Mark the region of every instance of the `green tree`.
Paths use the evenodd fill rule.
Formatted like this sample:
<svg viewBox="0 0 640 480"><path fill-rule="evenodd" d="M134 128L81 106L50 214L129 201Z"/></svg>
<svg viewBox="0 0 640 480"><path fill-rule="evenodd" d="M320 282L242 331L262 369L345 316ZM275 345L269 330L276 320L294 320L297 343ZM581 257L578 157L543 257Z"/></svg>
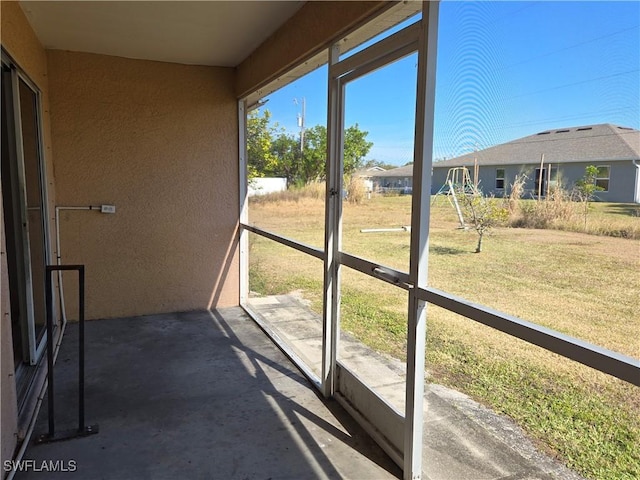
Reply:
<svg viewBox="0 0 640 480"><path fill-rule="evenodd" d="M508 209L502 204L492 197L485 197L479 189L475 188L470 192L466 192L461 187L454 192L460 203L465 224L472 226L476 231L478 235L478 242L476 248L475 253L481 253L484 236L493 228L504 223L508 218Z"/></svg>
<svg viewBox="0 0 640 480"><path fill-rule="evenodd" d="M273 169L266 173L270 176L286 177L288 185L296 184L300 182L301 178L301 168L303 164L299 141L292 135L281 132L272 143L271 153L275 159Z"/></svg>
<svg viewBox="0 0 640 480"><path fill-rule="evenodd" d="M587 218L590 206L590 201L594 199L595 192L603 190L603 188L596 185L596 181L598 174L598 167L591 165L585 167L585 172L582 178L576 181L574 191L578 198L583 204L584 227L587 228Z"/></svg>
<svg viewBox="0 0 640 480"><path fill-rule="evenodd" d="M247 148L247 160L248 178L263 177L269 170L273 169L276 159L272 153L273 135L275 132L275 127L270 124L271 113L267 110L261 115L259 110L253 110L247 117L247 134L246 138Z"/></svg>
<svg viewBox="0 0 640 480"><path fill-rule="evenodd" d="M327 134L326 127L317 125L306 130L302 151L297 135L289 134L276 123L271 124L271 113L265 109L263 115L256 111L249 113L247 121L247 149L249 178L267 176L286 177L289 185L302 185L325 179L327 144ZM348 175L363 165L364 158L374 144L366 140L368 132L360 130L358 124L345 129L344 164L344 173Z"/></svg>
<svg viewBox="0 0 640 480"><path fill-rule="evenodd" d="M386 170L397 168L399 166L380 161L381 160L370 159L365 162L362 166L362 168L380 167Z"/></svg>
<svg viewBox="0 0 640 480"><path fill-rule="evenodd" d="M369 132L360 130L358 123L345 129L344 138L344 174L349 175L355 171L362 167L364 159L374 144L365 140Z"/></svg>
<svg viewBox="0 0 640 480"><path fill-rule="evenodd" d="M326 127L322 125L317 125L305 131L305 147L302 156L303 163L302 170L302 180L306 183L323 180L325 178L326 164L327 140L327 134Z"/></svg>

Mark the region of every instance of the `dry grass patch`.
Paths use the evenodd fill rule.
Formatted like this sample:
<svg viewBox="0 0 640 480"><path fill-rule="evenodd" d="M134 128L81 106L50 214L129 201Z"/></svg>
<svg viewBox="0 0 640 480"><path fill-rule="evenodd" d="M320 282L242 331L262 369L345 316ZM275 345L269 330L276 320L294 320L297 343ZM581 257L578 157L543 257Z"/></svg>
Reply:
<svg viewBox="0 0 640 480"><path fill-rule="evenodd" d="M472 254L476 241L475 233L458 230L455 212L447 202L436 202L432 210L429 279L432 286L631 356L640 357L638 299L640 288L640 241L553 230L498 228L487 240L482 254ZM516 419L529 432L572 467L593 479L640 478L640 399L638 388L431 305L428 311L427 365L431 380L451 386ZM342 298L342 327L376 349L403 359L406 353L406 292L360 274L344 271ZM374 198L360 205L344 205L344 250L405 271L409 265L409 232L362 234L359 229L395 227L410 223L411 197ZM322 269L319 261L252 235L251 266L252 288L266 295L301 290L319 313L322 299ZM285 203L252 205L253 212L281 234L300 240L322 237L324 205L320 201L306 210ZM603 220L636 222L636 217L606 211L614 206L598 205Z"/></svg>

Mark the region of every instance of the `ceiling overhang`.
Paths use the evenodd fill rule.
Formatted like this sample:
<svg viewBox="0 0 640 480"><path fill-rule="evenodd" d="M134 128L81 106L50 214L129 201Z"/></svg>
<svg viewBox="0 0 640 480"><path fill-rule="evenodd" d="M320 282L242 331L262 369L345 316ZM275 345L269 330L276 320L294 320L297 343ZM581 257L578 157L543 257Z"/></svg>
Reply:
<svg viewBox="0 0 640 480"><path fill-rule="evenodd" d="M270 36L304 5L303 1L23 1L20 5L44 48L75 51L184 64L235 67Z"/></svg>

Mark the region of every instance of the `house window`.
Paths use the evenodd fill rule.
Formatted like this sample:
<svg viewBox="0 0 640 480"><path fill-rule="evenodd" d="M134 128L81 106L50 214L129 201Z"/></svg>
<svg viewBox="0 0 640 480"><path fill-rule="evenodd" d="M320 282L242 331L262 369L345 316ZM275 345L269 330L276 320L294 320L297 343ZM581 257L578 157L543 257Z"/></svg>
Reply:
<svg viewBox="0 0 640 480"><path fill-rule="evenodd" d="M610 166L597 166L597 175L595 181L596 186L601 188L605 192L609 191Z"/></svg>
<svg viewBox="0 0 640 480"><path fill-rule="evenodd" d="M495 188L498 189L504 189L505 179L505 169L497 169L496 172L496 184Z"/></svg>
<svg viewBox="0 0 640 480"><path fill-rule="evenodd" d="M560 186L560 181L561 179L557 167L551 166L547 184L547 192L552 193Z"/></svg>

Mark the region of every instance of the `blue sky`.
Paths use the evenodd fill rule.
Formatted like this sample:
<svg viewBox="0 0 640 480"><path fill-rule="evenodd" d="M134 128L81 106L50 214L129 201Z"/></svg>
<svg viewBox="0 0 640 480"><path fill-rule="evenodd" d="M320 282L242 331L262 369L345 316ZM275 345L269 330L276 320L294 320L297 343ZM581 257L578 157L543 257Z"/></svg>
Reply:
<svg viewBox="0 0 640 480"><path fill-rule="evenodd" d="M640 129L640 2L465 2L443 1L440 7L436 91L434 158L448 158L548 129L600 123L611 123ZM374 145L367 158L400 165L412 160L417 58L415 54L347 85L345 121L348 126L357 122ZM302 109L293 100L306 98L306 127L326 123L327 99L326 67L322 67L268 97L268 106L274 120L291 132L298 132L296 118Z"/></svg>

